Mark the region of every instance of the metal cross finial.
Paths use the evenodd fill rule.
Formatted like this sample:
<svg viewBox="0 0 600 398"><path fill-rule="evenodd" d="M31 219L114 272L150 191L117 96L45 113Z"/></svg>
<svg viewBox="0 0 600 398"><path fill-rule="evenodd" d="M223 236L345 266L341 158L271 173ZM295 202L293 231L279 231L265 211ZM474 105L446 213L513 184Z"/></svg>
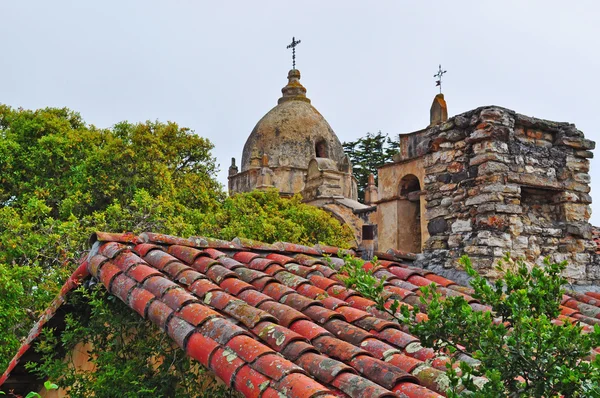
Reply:
<svg viewBox="0 0 600 398"><path fill-rule="evenodd" d="M292 39L292 42L285 48L290 49L291 47L292 51L293 69L297 69L295 67L295 57L296 59L295 51L295 47L302 42L301 41L301 40L296 41L294 36Z"/></svg>
<svg viewBox="0 0 600 398"><path fill-rule="evenodd" d="M438 71L433 77L438 79L436 81L436 86L439 86L440 88L440 95L442 91L441 84L442 86L442 76L447 72L446 70L442 70L441 65L440 63Z"/></svg>

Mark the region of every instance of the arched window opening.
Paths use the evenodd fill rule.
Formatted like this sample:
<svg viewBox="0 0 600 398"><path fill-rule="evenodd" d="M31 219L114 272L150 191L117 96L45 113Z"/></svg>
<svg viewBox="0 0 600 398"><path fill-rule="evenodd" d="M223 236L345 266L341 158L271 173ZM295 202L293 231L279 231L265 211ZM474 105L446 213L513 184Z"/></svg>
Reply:
<svg viewBox="0 0 600 398"><path fill-rule="evenodd" d="M410 174L403 177L400 182L399 191L400 196L408 196L412 192L420 191L420 185L419 181L417 177L411 174Z"/></svg>
<svg viewBox="0 0 600 398"><path fill-rule="evenodd" d="M320 140L315 143L315 153L316 157L321 158L328 158L328 151L327 144L325 140Z"/></svg>
<svg viewBox="0 0 600 398"><path fill-rule="evenodd" d="M415 253L421 253L421 210L420 183L418 179L415 175L410 174L403 177L400 181L398 190L399 196L397 213L398 217L397 223L398 239L398 249L404 251Z"/></svg>

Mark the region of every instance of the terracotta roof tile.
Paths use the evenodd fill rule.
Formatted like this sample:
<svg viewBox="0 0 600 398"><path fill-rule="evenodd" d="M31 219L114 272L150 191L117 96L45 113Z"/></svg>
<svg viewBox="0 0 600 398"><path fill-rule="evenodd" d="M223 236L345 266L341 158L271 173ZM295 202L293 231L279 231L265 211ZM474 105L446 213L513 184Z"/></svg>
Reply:
<svg viewBox="0 0 600 398"><path fill-rule="evenodd" d="M404 332L388 313L377 310L374 302L345 287L338 271L343 263L336 248L321 246L313 247L283 243L269 244L239 239L230 242L197 237L187 239L152 233L139 235L97 233L99 243L61 290L61 294L44 314L11 364L1 383L22 356L72 288L89 273L98 278L109 291L129 305L139 316L146 317L161 328L189 355L211 370L228 385L249 397L291 396L304 397L346 396L355 397L385 397L398 395L408 397L439 397L447 359L420 345L418 339ZM369 265L377 276L386 278L387 307L396 299L405 304L423 307L418 294L419 286L436 283L442 296L462 295L476 311L490 310L472 298L472 290L432 273L412 268L403 262L382 260L377 264ZM587 327L600 322L600 295L592 292L585 294L568 292L563 303L563 314L554 322L581 322ZM332 256L329 260L321 257L324 253Z"/></svg>
<svg viewBox="0 0 600 398"><path fill-rule="evenodd" d="M331 384L350 396L355 397L365 396L363 397L385 398L392 397L397 397L397 395L382 387L366 378L350 373L345 372L338 375L335 379L331 381Z"/></svg>
<svg viewBox="0 0 600 398"><path fill-rule="evenodd" d="M209 368L228 386L232 386L234 378L238 370L244 366L245 362L237 357L237 354L228 348L218 347L211 356Z"/></svg>
<svg viewBox="0 0 600 398"><path fill-rule="evenodd" d="M192 303L185 306L178 312L178 316L180 317L192 325L198 327L202 325L206 321L213 318L222 316L219 313L211 309L204 305L197 303Z"/></svg>
<svg viewBox="0 0 600 398"><path fill-rule="evenodd" d="M253 368L254 368L271 379L277 381L292 373L305 373L304 369L292 363L279 355L269 353L261 356L253 362Z"/></svg>
<svg viewBox="0 0 600 398"><path fill-rule="evenodd" d="M270 382L269 378L252 369L249 365L245 365L239 368L235 376L234 387L237 391L241 392L245 397L254 398L259 398L266 387L267 387Z"/></svg>
<svg viewBox="0 0 600 398"><path fill-rule="evenodd" d="M309 377L303 374L294 373L286 376L279 382L275 384L275 388L276 388L288 397L295 398L314 398L323 396L330 393L330 390L326 388Z"/></svg>
<svg viewBox="0 0 600 398"><path fill-rule="evenodd" d="M136 287L131 291L129 298L128 305L144 318L147 318L147 310L149 305L151 301L155 299L154 295L145 289Z"/></svg>
<svg viewBox="0 0 600 398"><path fill-rule="evenodd" d="M161 329L165 330L168 318L172 315L174 311L165 304L158 300L150 302L147 313L150 320Z"/></svg>
<svg viewBox="0 0 600 398"><path fill-rule="evenodd" d="M305 369L319 381L329 384L341 373L348 372L352 374L356 374L356 370L350 366L343 363L316 353L304 353L296 362L299 366Z"/></svg>
<svg viewBox="0 0 600 398"><path fill-rule="evenodd" d="M307 353L319 353L317 349L309 343L302 341L291 341L280 353L286 358L293 362L297 361L299 357ZM307 371L311 374L311 369Z"/></svg>
<svg viewBox="0 0 600 398"><path fill-rule="evenodd" d="M142 283L148 278L152 276L163 276L160 272L153 268L145 264L139 264L128 269L127 275L135 279L138 283Z"/></svg>

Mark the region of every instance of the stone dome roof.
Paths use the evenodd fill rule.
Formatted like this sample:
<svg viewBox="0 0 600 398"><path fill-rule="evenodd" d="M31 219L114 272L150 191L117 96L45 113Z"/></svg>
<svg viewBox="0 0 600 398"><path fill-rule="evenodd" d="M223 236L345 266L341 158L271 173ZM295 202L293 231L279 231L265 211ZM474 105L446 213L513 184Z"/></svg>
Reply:
<svg viewBox="0 0 600 398"><path fill-rule="evenodd" d="M252 158L260 158L264 155L268 156L270 167L287 166L306 169L310 160L315 157L331 158L337 165L341 165L345 156L342 145L333 130L323 116L311 105L310 100L306 96L306 90L299 81L300 77L300 70L293 69L288 72L288 83L282 90L283 95L278 101L278 105L273 108L257 123L246 142L243 150L241 167L242 171L249 169Z"/></svg>

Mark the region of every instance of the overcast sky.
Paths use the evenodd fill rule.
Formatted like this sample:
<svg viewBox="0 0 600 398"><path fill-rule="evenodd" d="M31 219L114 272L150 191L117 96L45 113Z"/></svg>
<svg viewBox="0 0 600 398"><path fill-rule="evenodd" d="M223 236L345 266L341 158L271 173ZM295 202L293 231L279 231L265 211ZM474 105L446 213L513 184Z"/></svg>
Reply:
<svg viewBox="0 0 600 398"><path fill-rule="evenodd" d="M596 1L354 1L126 1L54 1L0 0L0 103L34 109L44 107L68 107L80 112L88 123L107 128L119 121L172 120L210 139L215 145L214 154L221 166L220 180L224 185L231 156L240 161L243 144L257 121L276 104L292 63L290 51L285 48L293 36L302 40L297 51L297 67L314 106L324 115L342 142L355 139L367 133L380 131L392 135L424 128L429 122L429 108L436 91L433 76L440 62L446 70L443 88L451 116L484 105L500 105L530 116L575 123L590 139L600 141L598 130L600 65L600 2ZM600 225L600 160L592 161L593 224Z"/></svg>

